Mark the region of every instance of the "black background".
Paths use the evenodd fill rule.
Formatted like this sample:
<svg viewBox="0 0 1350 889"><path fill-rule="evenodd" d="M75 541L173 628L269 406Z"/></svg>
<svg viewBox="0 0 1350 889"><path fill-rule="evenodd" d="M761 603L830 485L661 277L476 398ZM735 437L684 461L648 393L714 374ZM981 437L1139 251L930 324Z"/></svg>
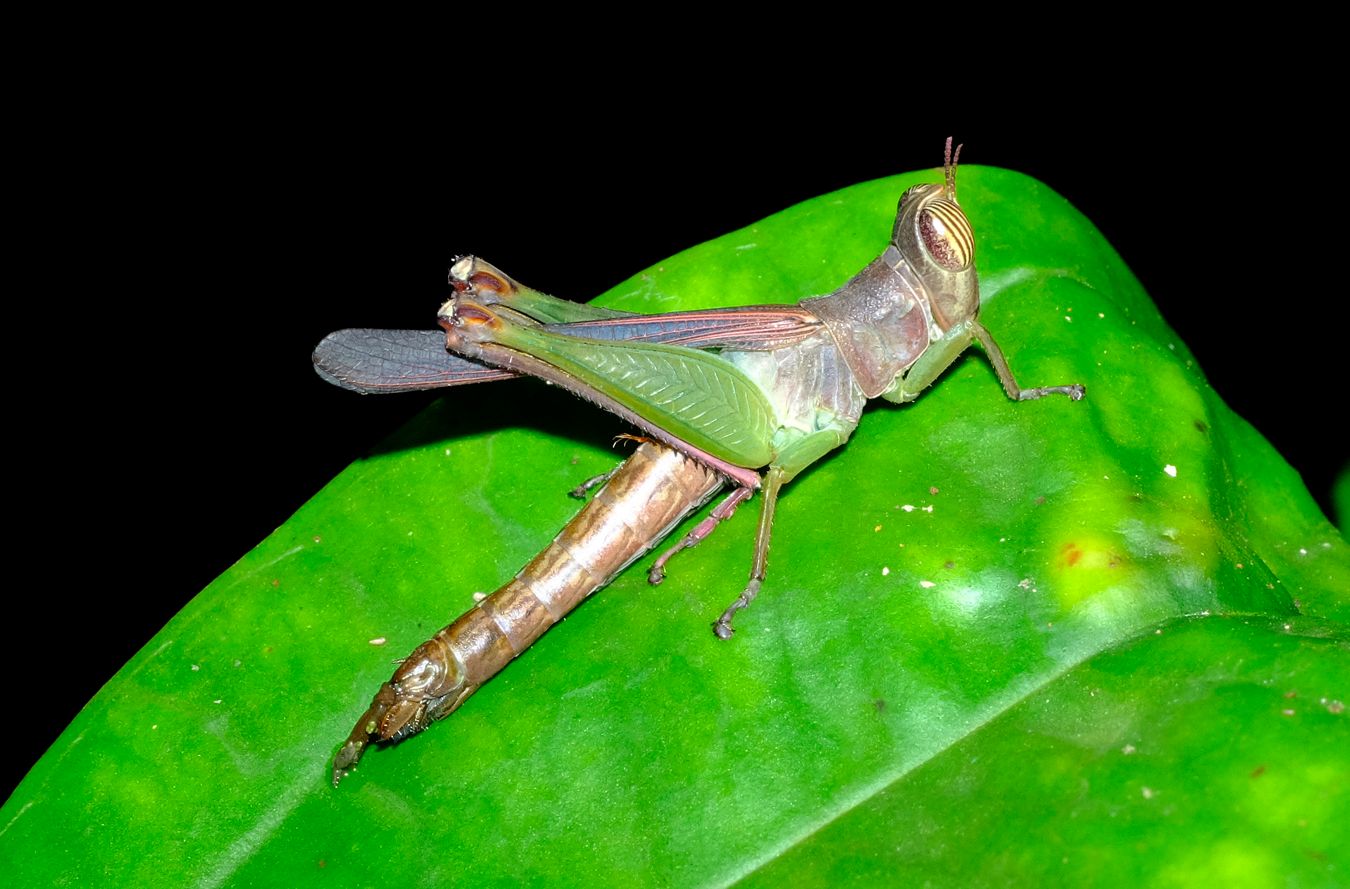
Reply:
<svg viewBox="0 0 1350 889"><path fill-rule="evenodd" d="M594 97L607 86L490 100L471 90L409 99L394 77L312 80L295 75L266 84L211 83L185 96L103 96L91 104L79 145L63 148L45 214L62 245L45 278L61 339L42 351L51 385L24 387L39 407L16 474L43 480L45 492L18 505L32 519L25 539L46 556L34 587L13 594L55 612L13 621L4 690L22 718L12 718L3 790L15 783L98 688L199 590L280 523L330 478L430 400L425 395L364 399L321 383L309 367L309 352L326 331L346 326L431 327L453 256L473 252L548 293L587 298L668 255L813 196L863 180L938 165L948 132L966 144L962 162L1018 168L1056 188L1098 225L1135 271L1222 395L1290 459L1323 503L1346 454L1324 425L1345 403L1330 312L1345 299L1322 284L1326 247L1311 219L1317 150L1296 131L1254 126L1245 109L1146 102L1108 104L1070 119L945 116L877 94L869 105L843 110L802 96L770 105L752 86L709 96L665 92L628 111ZM578 428L617 431L617 424L578 404Z"/></svg>

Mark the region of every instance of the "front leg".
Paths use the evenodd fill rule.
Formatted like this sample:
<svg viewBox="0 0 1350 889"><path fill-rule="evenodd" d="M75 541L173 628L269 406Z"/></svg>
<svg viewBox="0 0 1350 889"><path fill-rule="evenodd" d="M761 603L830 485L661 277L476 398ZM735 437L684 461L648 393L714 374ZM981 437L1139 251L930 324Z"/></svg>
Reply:
<svg viewBox="0 0 1350 889"><path fill-rule="evenodd" d="M1018 385L1002 351L986 328L977 321L971 321L972 334L977 339L988 356L1008 397L1015 401L1035 400L1050 394L1060 394L1068 396L1072 400L1079 400L1085 395L1085 387L1080 384L1040 387L1029 389L1023 389Z"/></svg>
<svg viewBox="0 0 1350 889"><path fill-rule="evenodd" d="M1008 397L1015 401L1035 400L1047 395L1062 394L1076 401L1083 397L1086 389L1080 384L1042 387L1023 389L1017 382L1001 349L986 328L977 320L969 319L951 327L941 338L931 342L922 354L881 397L896 403L906 403L914 400L960 357L973 341L978 341L988 357Z"/></svg>

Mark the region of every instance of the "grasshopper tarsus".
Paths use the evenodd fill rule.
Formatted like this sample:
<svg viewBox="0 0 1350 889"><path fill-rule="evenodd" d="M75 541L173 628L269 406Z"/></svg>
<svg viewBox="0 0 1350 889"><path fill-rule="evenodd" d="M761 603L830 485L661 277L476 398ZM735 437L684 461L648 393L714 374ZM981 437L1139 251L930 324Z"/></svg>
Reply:
<svg viewBox="0 0 1350 889"><path fill-rule="evenodd" d="M659 585L666 577L665 565L676 553L694 546L702 538L696 533L711 520L706 519L688 533L677 543L663 552L649 570L648 581L651 586Z"/></svg>
<svg viewBox="0 0 1350 889"><path fill-rule="evenodd" d="M1072 384L1072 385L1041 387L1019 391L1018 401L1024 401L1035 400L1050 395L1064 395L1075 401L1081 400L1085 394L1085 387L1081 384Z"/></svg>
<svg viewBox="0 0 1350 889"><path fill-rule="evenodd" d="M713 624L713 632L719 639L728 640L734 635L733 619L738 612L745 609L758 595L763 579L757 577L751 579L741 594L725 610Z"/></svg>
<svg viewBox="0 0 1350 889"><path fill-rule="evenodd" d="M607 480L603 475L585 481L568 491L568 496L574 499L581 500L585 500L592 489Z"/></svg>
<svg viewBox="0 0 1350 889"><path fill-rule="evenodd" d="M610 480L619 470L622 464L606 472L595 476L588 479L568 492L568 496L578 499L584 500L590 491L602 485Z"/></svg>

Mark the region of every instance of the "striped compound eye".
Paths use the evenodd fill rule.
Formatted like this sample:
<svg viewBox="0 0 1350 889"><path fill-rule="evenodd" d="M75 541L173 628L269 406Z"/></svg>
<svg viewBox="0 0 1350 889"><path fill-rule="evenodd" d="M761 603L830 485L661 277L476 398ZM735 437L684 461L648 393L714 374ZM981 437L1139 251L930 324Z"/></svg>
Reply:
<svg viewBox="0 0 1350 889"><path fill-rule="evenodd" d="M938 265L950 271L960 271L970 266L974 255L974 242L972 229L964 214L955 202L945 198L939 198L933 200L919 212L918 221L920 238L927 252Z"/></svg>

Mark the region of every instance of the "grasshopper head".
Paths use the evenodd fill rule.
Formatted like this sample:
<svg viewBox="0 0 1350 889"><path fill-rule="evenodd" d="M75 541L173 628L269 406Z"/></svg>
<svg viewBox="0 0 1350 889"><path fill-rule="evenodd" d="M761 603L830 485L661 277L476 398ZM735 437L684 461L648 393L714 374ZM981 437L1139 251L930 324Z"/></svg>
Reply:
<svg viewBox="0 0 1350 889"><path fill-rule="evenodd" d="M916 185L908 189L901 197L891 241L927 288L934 320L944 332L960 322L975 318L979 307L978 281L974 263L975 245L971 225L956 200L955 173L960 146L953 155L951 138L946 143L945 182Z"/></svg>

